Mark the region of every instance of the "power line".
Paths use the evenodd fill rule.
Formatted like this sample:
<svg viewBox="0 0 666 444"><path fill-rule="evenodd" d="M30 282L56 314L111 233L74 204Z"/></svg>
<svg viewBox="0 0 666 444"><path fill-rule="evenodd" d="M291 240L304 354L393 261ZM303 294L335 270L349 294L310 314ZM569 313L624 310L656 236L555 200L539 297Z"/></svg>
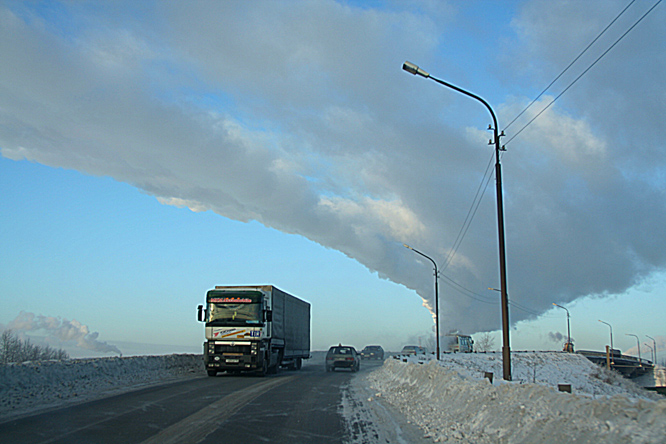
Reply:
<svg viewBox="0 0 666 444"><path fill-rule="evenodd" d="M506 130L519 118L544 94L549 90L551 86L565 74L572 66L577 61L584 55L587 51L624 13L636 0L632 0L604 29L598 34L576 58L553 80L545 89L522 110L503 130Z"/></svg>
<svg viewBox="0 0 666 444"><path fill-rule="evenodd" d="M486 190L491 177L489 173L494 155L491 156L485 172L483 176L467 214L451 250L448 255L442 268L442 271L446 269L451 262L462 242L469 228L479 206L482 198ZM485 187L483 185L485 181Z"/></svg>
<svg viewBox="0 0 666 444"><path fill-rule="evenodd" d="M509 300L509 304L515 308L516 308L522 311L532 314L536 316L547 317L540 313L539 313L526 307L519 304L513 301Z"/></svg>
<svg viewBox="0 0 666 444"><path fill-rule="evenodd" d="M558 99L566 92L581 78L605 56L609 52L631 31L649 14L660 4L662 0L659 0L642 16L624 33L605 51L586 69L577 77L559 94L545 107L538 113L524 126L506 142L507 144L513 140L526 128L532 123L542 114Z"/></svg>
<svg viewBox="0 0 666 444"><path fill-rule="evenodd" d="M441 275L445 279L444 283L455 290L459 293L469 298L480 302L494 305L498 305L499 301L490 299L480 294L468 289L445 275ZM536 311L528 308L516 302L509 300L509 304L513 307L520 310L536 316L543 316L543 314Z"/></svg>
<svg viewBox="0 0 666 444"><path fill-rule="evenodd" d="M493 304L497 304L500 302L486 297L473 291L468 289L447 276L442 274L442 276L445 280L444 283L465 296L483 303Z"/></svg>

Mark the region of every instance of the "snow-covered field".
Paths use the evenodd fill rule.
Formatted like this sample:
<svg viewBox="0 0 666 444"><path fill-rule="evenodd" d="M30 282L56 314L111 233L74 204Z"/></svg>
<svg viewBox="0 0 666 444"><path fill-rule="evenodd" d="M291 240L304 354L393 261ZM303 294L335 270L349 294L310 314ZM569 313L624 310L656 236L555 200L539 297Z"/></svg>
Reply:
<svg viewBox="0 0 666 444"><path fill-rule="evenodd" d="M666 398L643 389L615 374L597 366L576 354L536 352L512 354L512 383L502 381L502 356L498 353L445 355L439 363L421 358L389 359L375 370L359 373L344 391L340 410L348 424L351 444L393 442L400 443L552 443L585 442L624 443L666 443ZM205 376L200 355L167 355L123 358L104 358L17 364L0 367L0 422L67 403L84 401L170 380ZM557 384L571 384L572 393L558 392ZM494 374L493 384L484 378L486 371Z"/></svg>

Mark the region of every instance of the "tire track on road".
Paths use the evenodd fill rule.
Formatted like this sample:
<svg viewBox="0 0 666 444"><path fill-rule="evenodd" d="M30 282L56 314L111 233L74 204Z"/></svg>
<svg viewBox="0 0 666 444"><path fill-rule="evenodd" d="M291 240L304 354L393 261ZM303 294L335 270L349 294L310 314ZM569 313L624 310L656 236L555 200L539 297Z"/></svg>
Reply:
<svg viewBox="0 0 666 444"><path fill-rule="evenodd" d="M144 441L140 444L194 444L200 442L217 429L221 423L247 404L259 396L281 385L291 381L298 376L276 378L261 382L245 389L230 394L212 403L193 414L170 426Z"/></svg>

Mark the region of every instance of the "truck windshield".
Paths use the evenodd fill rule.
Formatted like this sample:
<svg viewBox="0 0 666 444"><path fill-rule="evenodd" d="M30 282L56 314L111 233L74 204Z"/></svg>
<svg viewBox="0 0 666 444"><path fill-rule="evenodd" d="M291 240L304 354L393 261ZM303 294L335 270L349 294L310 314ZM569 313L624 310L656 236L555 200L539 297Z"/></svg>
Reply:
<svg viewBox="0 0 666 444"><path fill-rule="evenodd" d="M208 308L206 322L210 324L219 325L232 325L236 326L245 325L259 325L263 323L262 314L262 295L254 294L233 293L235 294L210 292L208 296Z"/></svg>

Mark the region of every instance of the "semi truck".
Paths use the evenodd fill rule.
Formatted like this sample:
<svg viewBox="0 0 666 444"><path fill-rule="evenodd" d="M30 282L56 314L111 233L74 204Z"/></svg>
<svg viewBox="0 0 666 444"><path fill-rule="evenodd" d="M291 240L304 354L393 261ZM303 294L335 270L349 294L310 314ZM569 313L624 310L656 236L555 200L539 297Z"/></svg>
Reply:
<svg viewBox="0 0 666 444"><path fill-rule="evenodd" d="M302 360L310 358L310 304L271 285L260 285L256 286L218 286L206 292L206 306L198 305L198 320L205 323L205 340L203 350L204 364L209 377L224 371L229 373L250 372L260 375L277 372L278 368L285 367L297 370L301 368Z"/></svg>

